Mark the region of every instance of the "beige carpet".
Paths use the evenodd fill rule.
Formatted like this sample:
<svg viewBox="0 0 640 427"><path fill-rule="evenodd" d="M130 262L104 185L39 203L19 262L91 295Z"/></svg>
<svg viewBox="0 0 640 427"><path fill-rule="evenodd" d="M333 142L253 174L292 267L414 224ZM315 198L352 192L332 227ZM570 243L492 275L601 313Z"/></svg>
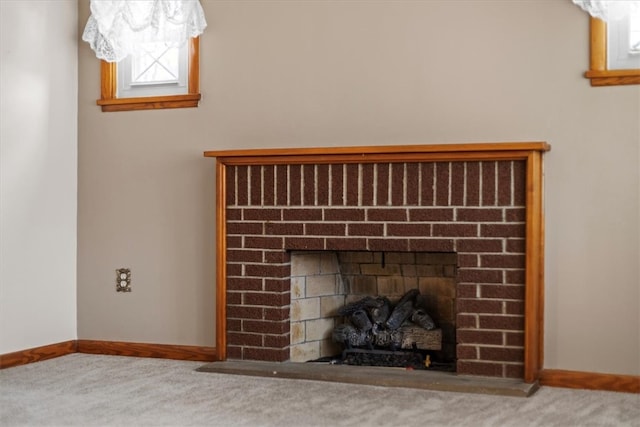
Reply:
<svg viewBox="0 0 640 427"><path fill-rule="evenodd" d="M640 426L640 395L636 394L574 390L543 387L530 398L496 396L382 387L313 381L254 377L198 372L194 370L203 363L150 359L75 354L47 361L0 371L0 426L256 426L519 426Z"/></svg>

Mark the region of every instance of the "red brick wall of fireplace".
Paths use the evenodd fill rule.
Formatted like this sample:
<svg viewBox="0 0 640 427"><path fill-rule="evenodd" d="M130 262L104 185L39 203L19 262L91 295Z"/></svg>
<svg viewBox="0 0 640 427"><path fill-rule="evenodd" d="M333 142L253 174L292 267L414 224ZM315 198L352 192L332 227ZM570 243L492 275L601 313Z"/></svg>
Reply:
<svg viewBox="0 0 640 427"><path fill-rule="evenodd" d="M522 378L524 360L525 207L526 161L486 161L260 165L231 165L226 170L226 253L227 357L236 359L284 361L289 358L290 250L454 252L458 254L456 315L457 357L457 373Z"/></svg>

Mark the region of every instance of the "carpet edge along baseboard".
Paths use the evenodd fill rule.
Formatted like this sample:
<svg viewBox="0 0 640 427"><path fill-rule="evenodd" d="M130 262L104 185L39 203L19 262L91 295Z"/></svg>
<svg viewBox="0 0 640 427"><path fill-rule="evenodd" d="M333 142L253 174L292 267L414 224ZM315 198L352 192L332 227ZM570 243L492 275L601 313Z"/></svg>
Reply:
<svg viewBox="0 0 640 427"><path fill-rule="evenodd" d="M74 353L156 358L210 362L217 361L216 347L174 345L94 340L86 340L82 339L68 341L0 355L0 369L13 367L41 361ZM585 372L553 369L543 369L540 373L539 383L544 386L635 393L640 393L640 376Z"/></svg>

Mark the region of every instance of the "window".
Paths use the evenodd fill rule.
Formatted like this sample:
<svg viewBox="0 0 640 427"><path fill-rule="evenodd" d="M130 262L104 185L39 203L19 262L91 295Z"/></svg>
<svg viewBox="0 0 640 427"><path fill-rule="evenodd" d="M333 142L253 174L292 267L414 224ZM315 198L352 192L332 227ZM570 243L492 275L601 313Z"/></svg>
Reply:
<svg viewBox="0 0 640 427"><path fill-rule="evenodd" d="M607 25L607 64L609 69L640 69L640 7L631 9L633 13L625 19L614 21Z"/></svg>
<svg viewBox="0 0 640 427"><path fill-rule="evenodd" d="M632 84L640 84L640 19L634 19L634 14L626 20L614 21L608 25L602 20L595 18L591 18L590 25L590 69L584 75L591 80L591 86L627 85Z"/></svg>
<svg viewBox="0 0 640 427"><path fill-rule="evenodd" d="M140 54L130 55L117 65L117 97L124 98L165 95L171 95L186 94L188 89L187 85L188 79L188 48L186 44L181 47L174 47L168 46L164 43L145 43Z"/></svg>
<svg viewBox="0 0 640 427"><path fill-rule="evenodd" d="M148 44L144 53L138 55L134 58L129 57L118 63L101 62L101 98L96 103L102 107L102 111L118 111L154 109L197 107L201 96L199 92L199 38L191 38L184 48L168 48L162 45L154 44Z"/></svg>

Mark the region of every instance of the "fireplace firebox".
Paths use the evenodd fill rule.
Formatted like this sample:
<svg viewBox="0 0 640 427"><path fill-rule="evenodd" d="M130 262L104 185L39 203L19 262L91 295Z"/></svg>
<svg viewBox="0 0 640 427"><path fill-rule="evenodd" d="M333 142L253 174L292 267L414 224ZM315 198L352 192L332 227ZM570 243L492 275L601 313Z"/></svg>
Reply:
<svg viewBox="0 0 640 427"><path fill-rule="evenodd" d="M217 351L220 358L272 361L290 361L292 352L291 320L299 300L292 296L291 252L322 251L407 254L426 253L456 253L454 311L456 372L536 381L542 361L543 223L542 206L542 153L550 149L546 143L493 143L479 144L212 151L204 155L217 158Z"/></svg>
<svg viewBox="0 0 640 427"><path fill-rule="evenodd" d="M379 366L393 366L393 351L415 353L406 357L410 360L420 360L419 367L451 371L456 357L455 316L457 254L424 252L315 251L296 251L291 254L291 300L290 319L291 331L290 362L317 361L352 364L346 357L348 353L361 354L360 349L351 349L352 346L384 351L392 350L392 356L385 357ZM345 344L341 331L349 331L351 339ZM400 354L396 357L401 367L406 355ZM392 315L395 308L406 316L402 317ZM399 304L404 298L410 300L411 304ZM357 364L366 365L366 360L356 360ZM365 320L364 326L358 321L363 315ZM354 335L353 326L359 332Z"/></svg>

